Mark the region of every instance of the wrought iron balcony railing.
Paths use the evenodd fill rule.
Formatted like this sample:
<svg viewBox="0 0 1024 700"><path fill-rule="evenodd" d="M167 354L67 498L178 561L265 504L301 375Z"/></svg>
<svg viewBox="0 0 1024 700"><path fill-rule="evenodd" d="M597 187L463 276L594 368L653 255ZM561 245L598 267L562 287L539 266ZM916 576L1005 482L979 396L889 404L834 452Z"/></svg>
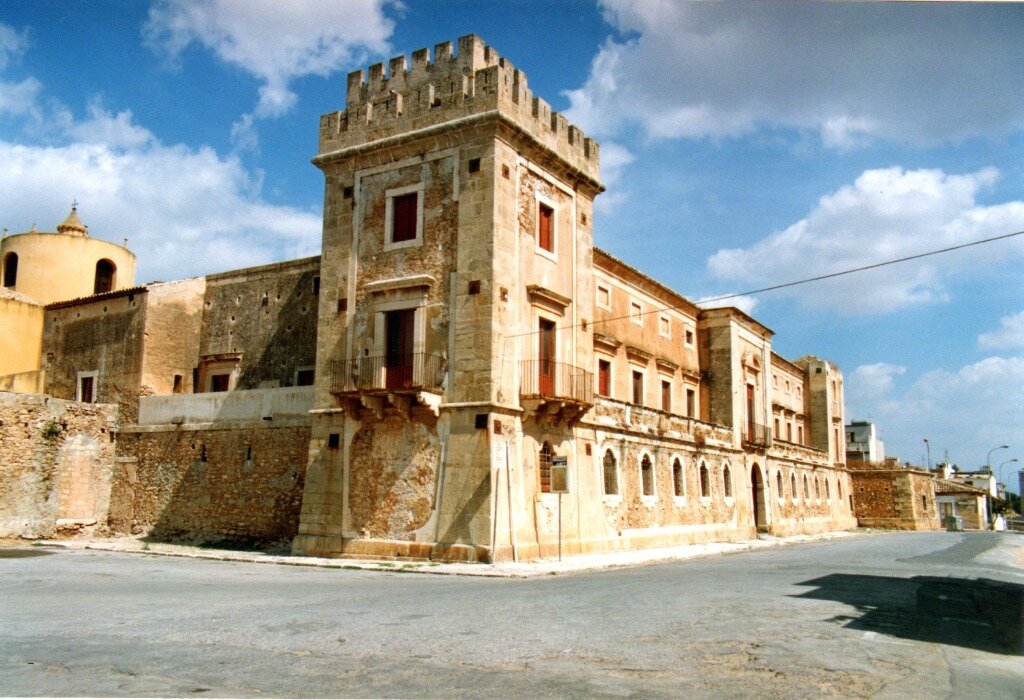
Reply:
<svg viewBox="0 0 1024 700"><path fill-rule="evenodd" d="M378 390L382 391L423 390L439 391L443 386L446 364L443 357L425 353L408 353L403 355L363 357L352 360L331 362L331 392L337 394L347 394Z"/></svg>
<svg viewBox="0 0 1024 700"><path fill-rule="evenodd" d="M746 423L743 427L742 439L744 443L759 446L768 446L771 442L770 438L771 432L769 426L757 423Z"/></svg>
<svg viewBox="0 0 1024 700"><path fill-rule="evenodd" d="M593 403L594 397L593 373L573 365L542 360L528 360L520 362L520 393L522 397L569 400L588 405Z"/></svg>

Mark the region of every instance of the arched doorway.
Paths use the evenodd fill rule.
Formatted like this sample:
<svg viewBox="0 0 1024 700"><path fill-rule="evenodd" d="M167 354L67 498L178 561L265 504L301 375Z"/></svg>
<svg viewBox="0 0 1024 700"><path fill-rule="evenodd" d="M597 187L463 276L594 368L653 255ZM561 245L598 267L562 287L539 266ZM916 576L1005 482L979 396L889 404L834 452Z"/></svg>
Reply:
<svg viewBox="0 0 1024 700"><path fill-rule="evenodd" d="M752 510L757 531L760 532L767 532L767 527L766 504L764 493L764 484L758 464L754 464L751 471Z"/></svg>

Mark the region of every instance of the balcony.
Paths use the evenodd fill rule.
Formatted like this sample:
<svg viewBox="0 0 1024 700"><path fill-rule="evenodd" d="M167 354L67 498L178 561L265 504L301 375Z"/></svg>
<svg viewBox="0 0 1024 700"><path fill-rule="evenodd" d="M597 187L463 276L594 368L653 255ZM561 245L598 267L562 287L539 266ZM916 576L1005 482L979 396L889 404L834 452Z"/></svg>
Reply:
<svg viewBox="0 0 1024 700"><path fill-rule="evenodd" d="M769 426L752 422L748 422L743 428L742 440L744 445L756 448L765 448L769 446L771 442L771 432Z"/></svg>
<svg viewBox="0 0 1024 700"><path fill-rule="evenodd" d="M398 355L365 357L344 361L332 361L330 371L330 390L354 416L360 407L369 409L382 419L385 406L394 406L408 418L412 408L418 405L425 405L436 414L442 393L446 367L445 359L441 356L424 353L409 353Z"/></svg>
<svg viewBox="0 0 1024 700"><path fill-rule="evenodd" d="M563 421L570 424L579 419L594 403L594 384L593 373L571 364L554 362L543 360L527 360L520 363L520 396L523 407L534 414L538 420L557 424Z"/></svg>

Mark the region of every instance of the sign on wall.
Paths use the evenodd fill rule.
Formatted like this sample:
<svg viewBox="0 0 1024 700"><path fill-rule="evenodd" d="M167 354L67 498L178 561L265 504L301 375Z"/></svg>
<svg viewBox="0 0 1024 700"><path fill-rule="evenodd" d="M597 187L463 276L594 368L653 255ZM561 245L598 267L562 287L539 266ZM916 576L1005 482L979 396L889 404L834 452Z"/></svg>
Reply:
<svg viewBox="0 0 1024 700"><path fill-rule="evenodd" d="M557 455L552 457L551 474L551 493L568 493L569 489L569 476L567 456Z"/></svg>

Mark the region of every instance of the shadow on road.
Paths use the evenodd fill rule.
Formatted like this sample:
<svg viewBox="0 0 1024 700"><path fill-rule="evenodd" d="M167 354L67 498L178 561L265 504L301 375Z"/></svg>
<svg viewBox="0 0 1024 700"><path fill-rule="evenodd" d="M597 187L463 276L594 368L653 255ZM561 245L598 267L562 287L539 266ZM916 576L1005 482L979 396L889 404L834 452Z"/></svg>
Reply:
<svg viewBox="0 0 1024 700"><path fill-rule="evenodd" d="M798 584L816 588L793 597L837 601L855 607L860 614L855 616L841 615L828 620L851 629L864 630L906 639L945 644L1001 654L1024 655L1024 586L990 579L966 579L922 576L910 578L844 574L832 574Z"/></svg>

